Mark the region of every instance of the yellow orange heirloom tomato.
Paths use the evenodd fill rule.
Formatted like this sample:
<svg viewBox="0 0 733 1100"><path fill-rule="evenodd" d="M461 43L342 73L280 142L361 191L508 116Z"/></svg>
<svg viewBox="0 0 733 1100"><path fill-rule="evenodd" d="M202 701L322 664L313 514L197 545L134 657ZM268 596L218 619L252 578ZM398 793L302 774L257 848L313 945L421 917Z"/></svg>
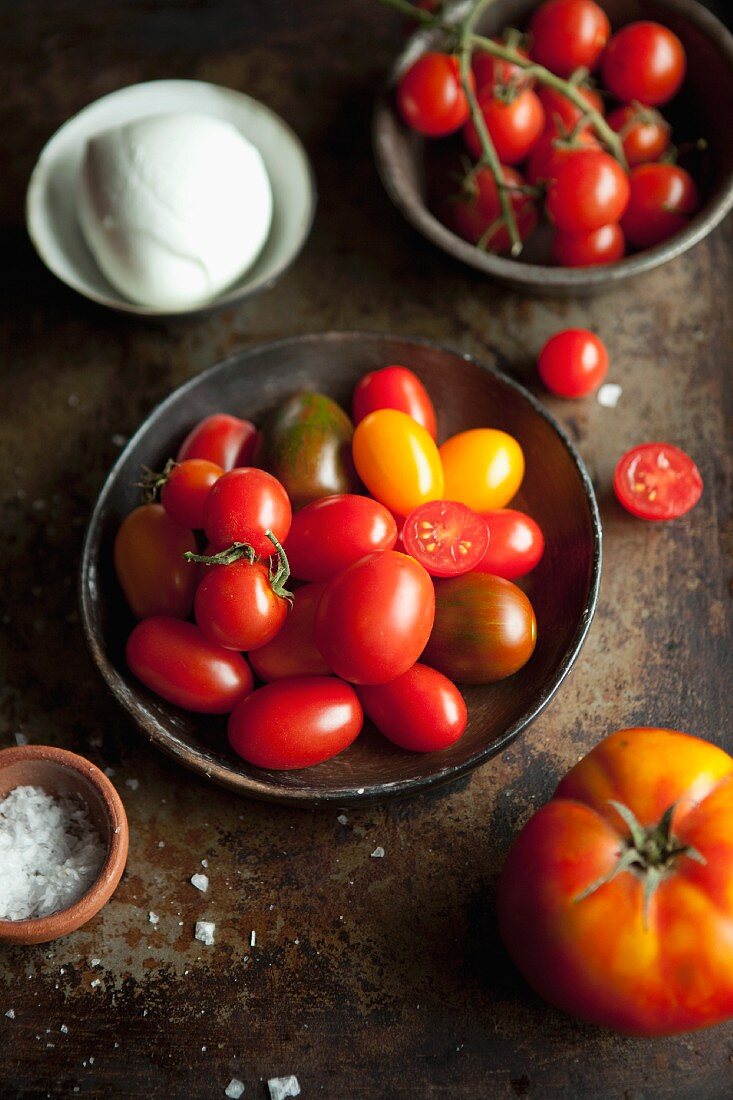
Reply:
<svg viewBox="0 0 733 1100"><path fill-rule="evenodd" d="M445 499L459 501L479 513L505 507L518 491L524 475L525 464L522 450L519 444L511 435L497 429L470 429L451 437L439 449L443 468Z"/></svg>
<svg viewBox="0 0 733 1100"><path fill-rule="evenodd" d="M440 457L436 444L428 431L405 413L394 409L380 409L369 414L356 425L353 440L353 458L357 473L371 494L394 514L405 516L418 506L426 502L444 498L444 481Z"/></svg>
<svg viewBox="0 0 733 1100"><path fill-rule="evenodd" d="M544 998L570 1014L629 1034L670 1035L714 1024L733 1016L733 759L720 748L689 735L665 729L639 728L618 731L601 742L564 777L551 800L532 817L515 841L500 877L498 901L500 928L504 941L526 979Z"/></svg>

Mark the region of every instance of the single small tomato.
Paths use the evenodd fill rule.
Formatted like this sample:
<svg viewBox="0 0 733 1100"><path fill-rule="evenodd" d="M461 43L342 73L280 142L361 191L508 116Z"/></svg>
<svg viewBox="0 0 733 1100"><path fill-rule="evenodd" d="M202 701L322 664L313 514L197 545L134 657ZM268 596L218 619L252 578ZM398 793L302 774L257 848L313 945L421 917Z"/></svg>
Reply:
<svg viewBox="0 0 733 1100"><path fill-rule="evenodd" d="M489 168L481 168L464 180L460 194L453 197L447 205L446 221L462 238L490 252L503 253L510 251L511 243L508 231L502 220L501 203L497 186L492 173ZM519 172L510 167L502 166L502 174L507 188L521 241L526 240L536 228L539 216L536 198L527 190L526 182Z"/></svg>
<svg viewBox="0 0 733 1100"><path fill-rule="evenodd" d="M513 62L496 57L485 50L475 49L472 55L472 69L478 94L488 88L493 93L498 89L504 92L533 86L535 82L534 76L521 66ZM517 55L529 62L529 54L520 44L515 47ZM499 45L505 46L510 45L505 38L497 38L493 40Z"/></svg>
<svg viewBox="0 0 733 1100"><path fill-rule="evenodd" d="M462 735L466 728L468 717L465 701L453 683L441 673L423 664L417 663L401 676L385 684L357 686L356 692L365 713L384 736L400 747L415 752L430 752L442 750L455 743Z"/></svg>
<svg viewBox="0 0 733 1100"><path fill-rule="evenodd" d="M586 112L561 92L548 86L542 86L537 93L543 106L547 122L547 130L552 133L566 136L572 133L586 133L589 125L584 128L577 127ZM599 115L604 115L604 103L599 93L593 88L580 84L576 89L589 108L595 110Z"/></svg>
<svg viewBox="0 0 733 1100"><path fill-rule="evenodd" d="M210 643L195 624L157 615L139 622L127 641L126 655L127 663L133 674L152 691L174 705L199 713L220 714L229 713L253 688L253 679L248 664L242 655Z"/></svg>
<svg viewBox="0 0 733 1100"><path fill-rule="evenodd" d="M406 552L420 562L430 575L437 577L455 576L469 571L482 560L489 541L488 528L483 518L466 506L454 501L442 500L427 503L414 510L405 520L401 534Z"/></svg>
<svg viewBox="0 0 733 1100"><path fill-rule="evenodd" d="M189 459L203 459L214 463L226 471L238 466L250 466L258 435L257 430L251 422L226 414L214 414L199 422L191 431L180 446L176 461L181 463Z"/></svg>
<svg viewBox="0 0 733 1100"><path fill-rule="evenodd" d="M553 335L544 345L538 359L538 370L541 380L550 392L564 398L576 398L584 396L596 390L608 372L608 354L604 344L596 334L584 329L567 329Z"/></svg>
<svg viewBox="0 0 733 1100"><path fill-rule="evenodd" d="M610 113L607 120L610 127L620 135L627 162L630 167L659 160L666 152L670 145L671 127L657 110L637 104L620 106Z"/></svg>
<svg viewBox="0 0 733 1100"><path fill-rule="evenodd" d="M603 59L602 71L604 84L615 97L625 103L636 101L647 106L659 106L673 97L682 85L686 69L686 55L680 39L668 28L652 21L640 21L624 25L609 41Z"/></svg>
<svg viewBox="0 0 733 1100"><path fill-rule="evenodd" d="M204 528L208 541L219 550L236 543L246 544L252 547L256 556L267 558L275 552L274 545L265 533L269 530L282 545L291 527L291 505L285 489L272 475L263 470L247 467L231 470L216 481L207 497L204 512Z"/></svg>
<svg viewBox="0 0 733 1100"><path fill-rule="evenodd" d="M114 545L114 564L117 577L131 611L138 619L162 615L183 619L190 615L197 581L195 568L184 559L184 553L197 550L193 531L182 527L169 516L161 504L152 503L140 506L126 516L117 533Z"/></svg>
<svg viewBox="0 0 733 1100"><path fill-rule="evenodd" d="M258 689L244 699L231 715L228 728L229 743L234 751L248 762L258 767L276 770L288 770L309 767L329 759L346 749L357 738L363 723L363 713L354 689L348 684L333 677L309 676L282 679Z"/></svg>
<svg viewBox="0 0 733 1100"><path fill-rule="evenodd" d="M243 651L253 650L271 641L282 628L288 613L288 599L282 588L273 584L268 566L262 562L241 558L228 565L210 565L196 591L194 607L196 621L204 636L210 641L228 649Z"/></svg>
<svg viewBox="0 0 733 1100"><path fill-rule="evenodd" d="M527 165L527 181L534 186L541 182L548 183L555 178L560 164L568 157L585 148L600 148L598 141L589 129L583 129L571 137L566 136L549 127L541 137L532 152Z"/></svg>
<svg viewBox="0 0 733 1100"><path fill-rule="evenodd" d="M477 99L488 131L502 164L515 165L524 160L537 142L545 127L545 114L541 101L531 88L525 88L509 99L497 97L488 88ZM462 132L465 144L474 159L479 160L482 154L482 146L473 119L468 119Z"/></svg>
<svg viewBox="0 0 733 1100"><path fill-rule="evenodd" d="M435 604L435 594L431 578L422 566L412 558L394 551L386 550L366 556L329 581L318 606L315 622L315 641L328 665L338 676L355 683L383 683L401 675L416 662L427 642L433 623Z"/></svg>
<svg viewBox="0 0 733 1100"><path fill-rule="evenodd" d="M550 183L547 196L547 213L557 228L568 233L586 233L620 220L629 202L630 189L628 177L618 162L609 154L602 150L589 149L580 151L559 165L556 176Z"/></svg>
<svg viewBox="0 0 733 1100"><path fill-rule="evenodd" d="M512 509L499 509L482 514L489 531L489 542L482 560L474 567L475 571L494 575L511 581L523 576L535 568L543 556L545 544L543 534L538 524L529 515Z"/></svg>
<svg viewBox="0 0 733 1100"><path fill-rule="evenodd" d="M625 453L617 464L613 483L616 496L625 509L638 518L655 521L676 519L690 511L697 503L702 495L703 483L699 470L691 458L681 449L666 443L646 443L633 448Z"/></svg>
<svg viewBox="0 0 733 1100"><path fill-rule="evenodd" d="M611 29L608 17L601 7L592 0L548 0L534 11L530 24L532 46L531 53L533 60L557 75L566 78L581 68L592 71L599 61L603 50L610 37Z"/></svg>
<svg viewBox="0 0 733 1100"><path fill-rule="evenodd" d="M628 206L621 220L621 225L629 242L639 248L647 248L658 244L684 229L699 206L698 190L691 176L679 166L662 164L644 164L632 169L630 177L630 197Z"/></svg>
<svg viewBox="0 0 733 1100"><path fill-rule="evenodd" d="M498 894L499 929L507 948L526 980L541 996L568 1014L626 1034L651 1036L670 1035L719 1023L733 1016L733 955L730 930L733 925L733 759L720 748L684 733L658 728L634 728L617 731L599 743L562 779L552 799L534 814L516 838L500 875Z"/></svg>
<svg viewBox="0 0 733 1100"><path fill-rule="evenodd" d="M157 482L160 487L160 501L168 514L179 525L192 529L202 529L204 524L204 508L210 489L225 471L216 464L204 459L188 459L171 465L158 477Z"/></svg>
<svg viewBox="0 0 733 1100"><path fill-rule="evenodd" d="M492 683L512 675L525 665L534 651L537 634L536 620L531 604L524 592L511 582L490 574L475 572L437 582L434 626L421 658L423 662L437 669L457 683L472 684Z"/></svg>
<svg viewBox="0 0 733 1100"><path fill-rule="evenodd" d="M522 482L525 467L523 451L516 439L503 431L488 428L468 430L451 437L440 448L444 477L444 498L458 501L479 513L503 507L514 497Z"/></svg>
<svg viewBox="0 0 733 1100"><path fill-rule="evenodd" d="M406 515L421 503L443 497L443 473L437 446L427 430L405 413L395 409L381 409L369 414L356 426L353 442L353 460L359 476L371 494L393 514Z"/></svg>
<svg viewBox="0 0 733 1100"><path fill-rule="evenodd" d="M323 582L301 585L293 594L293 605L279 631L271 641L249 653L249 661L256 675L264 681L269 682L295 676L316 675L330 675L330 669L315 644L314 628L316 609L325 588Z"/></svg>
<svg viewBox="0 0 733 1100"><path fill-rule="evenodd" d="M617 262L624 257L626 248L623 230L616 222L586 233L572 234L557 230L554 235L551 252L552 261L559 265L569 267L587 267Z"/></svg>
<svg viewBox="0 0 733 1100"><path fill-rule="evenodd" d="M307 505L294 514L285 547L292 575L300 580L311 581L323 581L328 580L362 557L374 551L392 549L397 539L397 526L393 515L379 502L368 497L348 494L322 498Z"/></svg>
<svg viewBox="0 0 733 1100"><path fill-rule="evenodd" d="M355 426L370 413L385 408L397 409L410 416L427 430L434 440L437 439L437 418L433 404L422 382L410 369L397 365L392 365L370 372L362 377L355 388L353 398L353 418Z"/></svg>
<svg viewBox="0 0 733 1100"><path fill-rule="evenodd" d="M427 52L420 56L399 79L396 94L398 110L405 123L412 129L426 136L441 137L453 133L461 127L469 115L469 106L461 81L459 59L454 56L436 52Z"/></svg>

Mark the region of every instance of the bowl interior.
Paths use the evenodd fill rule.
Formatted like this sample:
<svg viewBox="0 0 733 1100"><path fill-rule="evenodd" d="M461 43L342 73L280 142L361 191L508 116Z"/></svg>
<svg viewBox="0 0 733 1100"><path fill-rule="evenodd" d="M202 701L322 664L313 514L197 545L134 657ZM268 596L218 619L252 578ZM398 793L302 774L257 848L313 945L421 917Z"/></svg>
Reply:
<svg viewBox="0 0 733 1100"><path fill-rule="evenodd" d="M113 469L99 499L88 530L82 565L81 596L83 621L93 656L113 691L152 740L191 767L238 790L262 797L293 801L379 797L435 783L468 770L504 746L548 701L570 666L590 622L596 598L600 564L600 525L590 482L560 429L529 394L505 377L455 353L425 343L360 334L333 334L287 340L244 352L196 378L177 391L146 420ZM457 744L440 754L416 755L397 749L368 727L350 748L335 759L299 772L270 772L251 767L231 754L226 741L226 721L187 714L154 697L128 673L124 660L124 646L133 624L112 570L112 543L122 518L141 501L136 487L142 463L159 469L196 421L216 411L228 411L257 421L276 401L302 388L325 391L349 409L354 384L364 372L392 363L407 365L422 378L438 409L441 438L471 427L494 426L516 435L526 455L527 473L515 505L534 515L544 531L547 547L543 561L525 585L537 615L539 640L533 657L522 671L500 684L465 689L471 715L467 732Z"/></svg>
<svg viewBox="0 0 733 1100"><path fill-rule="evenodd" d="M7 764L0 760L0 801L18 786L29 786L40 787L48 794L58 796L76 796L84 802L103 843L108 850L111 844L113 829L105 800L96 784L78 769L60 761L39 756L27 756L18 758Z"/></svg>
<svg viewBox="0 0 733 1100"><path fill-rule="evenodd" d="M156 113L191 111L209 114L229 122L261 151L273 189L273 219L270 233L260 256L235 284L210 303L179 313L194 314L235 302L271 284L297 254L309 233L315 202L312 172L302 143L282 119L262 103L232 89L196 81L164 80L129 86L95 101L63 125L44 147L30 181L27 206L29 233L43 261L62 281L89 298L122 311L149 316L168 316L172 313L129 302L106 280L87 246L79 225L75 205L76 181L86 139L103 129Z"/></svg>

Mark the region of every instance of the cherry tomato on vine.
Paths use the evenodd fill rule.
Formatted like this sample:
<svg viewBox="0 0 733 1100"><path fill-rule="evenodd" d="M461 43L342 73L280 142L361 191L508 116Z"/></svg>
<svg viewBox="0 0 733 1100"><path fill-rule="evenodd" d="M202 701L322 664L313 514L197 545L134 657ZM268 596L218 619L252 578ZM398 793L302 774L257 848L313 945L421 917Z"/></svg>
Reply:
<svg viewBox="0 0 733 1100"><path fill-rule="evenodd" d="M554 263L568 267L586 267L616 262L624 257L626 248L623 230L616 222L586 233L574 234L556 231L552 242L551 257Z"/></svg>
<svg viewBox="0 0 733 1100"><path fill-rule="evenodd" d="M310 676L282 679L258 689L243 700L229 718L228 737L232 749L250 763L262 768L288 770L312 766L331 758L347 748L357 737L363 724L363 713L354 689L350 685L331 677Z"/></svg>
<svg viewBox="0 0 733 1100"><path fill-rule="evenodd" d="M502 164L513 165L522 162L530 152L544 130L545 124L545 113L540 100L532 89L525 88L507 101L486 90L477 98L489 133ZM473 119L466 122L463 132L464 141L474 159L479 160L482 154L482 147Z"/></svg>
<svg viewBox="0 0 733 1100"><path fill-rule="evenodd" d="M330 670L315 643L314 628L316 609L325 588L323 583L304 584L293 593L293 605L280 630L271 641L249 653L249 661L254 671L260 679L269 682L295 676L318 675L324 676L330 674Z"/></svg>
<svg viewBox="0 0 733 1100"><path fill-rule="evenodd" d="M188 459L204 459L214 463L226 471L238 466L250 465L258 437L257 429L251 422L226 414L213 414L197 424L182 443L177 456L177 461L181 463Z"/></svg>
<svg viewBox="0 0 733 1100"><path fill-rule="evenodd" d="M454 501L443 500L426 503L414 510L405 520L401 534L406 551L427 570L430 575L437 577L455 576L469 571L482 560L489 542L488 528L484 519L465 505Z"/></svg>
<svg viewBox="0 0 733 1100"><path fill-rule="evenodd" d="M271 474L257 468L247 467L232 470L222 476L213 486L207 498L204 513L204 528L208 541L220 550L234 543L245 543L252 547L257 557L269 557L274 551L273 543L266 536L266 531L270 529L280 543L284 542L290 528L292 511L288 496L284 488Z"/></svg>
<svg viewBox="0 0 733 1100"><path fill-rule="evenodd" d="M395 409L380 409L367 415L356 427L353 439L353 461L359 476L372 495L395 515L406 515L421 503L443 497L443 472L437 446L427 430L405 413Z"/></svg>
<svg viewBox="0 0 733 1100"><path fill-rule="evenodd" d="M465 701L453 683L440 672L417 662L401 676L385 684L356 687L356 692L364 711L380 732L392 742L405 749L416 752L429 752L442 750L455 743L465 731L468 716Z"/></svg>
<svg viewBox="0 0 733 1100"><path fill-rule="evenodd" d="M604 344L596 334L584 329L567 329L553 335L543 346L538 359L538 372L546 388L558 396L566 398L576 398L584 396L593 391L601 384L608 370L608 354Z"/></svg>
<svg viewBox="0 0 733 1100"><path fill-rule="evenodd" d="M192 529L202 529L204 522L204 506L210 490L215 483L224 473L223 467L204 459L187 459L180 463L176 463L165 476L165 481L161 490L160 501L168 514L177 524Z"/></svg>
<svg viewBox="0 0 733 1100"><path fill-rule="evenodd" d="M461 194L453 199L447 206L447 218L454 229L462 238L491 252L501 253L510 251L511 242L507 229L501 220L502 214L498 189L492 173L487 167L477 170L464 184ZM514 212L520 239L525 240L536 228L539 216L536 199L525 190L526 182L519 172L510 167L502 166L503 179L508 186L511 205Z"/></svg>
<svg viewBox="0 0 733 1100"><path fill-rule="evenodd" d="M624 454L617 464L614 476L614 491L619 501L627 511L639 518L652 521L662 521L675 519L685 514L695 506L702 495L703 483L699 470L691 458L682 450L670 444L662 443L647 443L635 447Z"/></svg>
<svg viewBox="0 0 733 1100"><path fill-rule="evenodd" d="M509 580L514 580L525 575L535 568L543 556L545 543L540 526L529 516L513 509L499 509L482 514L490 533L488 547L482 559L475 568L476 572L488 573Z"/></svg>
<svg viewBox="0 0 733 1100"><path fill-rule="evenodd" d="M368 497L349 494L342 494L323 498L308 504L294 514L285 547L292 575L305 581L326 581L366 554L380 550L392 549L397 539L397 526L393 515L379 502Z"/></svg>
<svg viewBox="0 0 733 1100"><path fill-rule="evenodd" d="M548 182L556 177L558 166L568 157L584 148L600 148L598 141L589 129L582 130L571 139L563 136L551 128L547 128L531 153L527 166L527 179L530 185L536 185L541 181Z"/></svg>
<svg viewBox="0 0 733 1100"><path fill-rule="evenodd" d="M393 365L368 373L362 377L355 388L353 398L353 419L355 426L371 412L386 408L397 409L407 414L424 427L435 440L437 436L437 418L433 404L425 388L419 378L410 370L401 366Z"/></svg>
<svg viewBox="0 0 733 1100"><path fill-rule="evenodd" d="M418 58L401 77L398 83L396 96L398 109L405 123L411 128L426 136L439 137L451 134L463 125L469 114L469 105L461 83L459 60L455 56L434 52L427 52Z"/></svg>
<svg viewBox="0 0 733 1100"><path fill-rule="evenodd" d="M647 248L660 243L686 227L699 205L698 190L691 176L677 165L645 164L632 169L630 177L630 197L628 206L621 220L621 225L629 242L639 248Z"/></svg>
<svg viewBox="0 0 733 1100"><path fill-rule="evenodd" d="M182 527L173 521L160 503L151 503L140 506L126 516L117 533L114 545L114 561L115 571L130 609L137 618L163 615L184 619L191 611L197 580L196 569L183 558L186 552L196 550L196 544L192 531Z"/></svg>
<svg viewBox="0 0 733 1100"><path fill-rule="evenodd" d="M260 561L251 562L244 557L227 565L211 565L200 582L195 595L194 608L196 621L204 636L211 642L232 650L247 651L266 644L281 630L288 613L288 599L277 592L271 581L268 566Z"/></svg>
<svg viewBox="0 0 733 1100"><path fill-rule="evenodd" d="M603 57L602 71L604 84L617 99L627 103L635 101L648 106L659 106L673 97L682 85L686 69L685 51L679 38L668 28L652 21L640 21L623 26L610 40Z"/></svg>
<svg viewBox="0 0 733 1100"><path fill-rule="evenodd" d="M480 513L505 506L519 490L524 474L525 464L522 450L516 439L503 431L492 429L472 429L451 437L440 447L445 483L444 499L456 500Z"/></svg>
<svg viewBox="0 0 733 1100"><path fill-rule="evenodd" d="M583 68L593 71L610 36L611 29L607 14L592 0L548 0L534 12L530 24L532 43L531 55L534 60L559 76L568 78L578 69Z"/></svg>
<svg viewBox="0 0 733 1100"><path fill-rule="evenodd" d="M142 621L134 629L127 642L126 659L131 672L151 690L174 705L200 713L221 714L230 712L241 699L252 691L253 681L250 669L242 655L210 643L195 624L157 615Z"/></svg>
<svg viewBox="0 0 733 1100"><path fill-rule="evenodd" d="M589 232L619 220L627 207L630 191L628 177L616 160L605 151L593 149L580 151L559 165L556 176L549 186L547 198L547 212L558 229L571 233Z"/></svg>
<svg viewBox="0 0 733 1100"><path fill-rule="evenodd" d="M429 637L434 618L435 594L431 578L422 566L412 558L394 551L388 550L368 555L329 581L317 609L315 623L315 642L331 669L344 679L356 683L382 683L400 676L417 661Z"/></svg>
<svg viewBox="0 0 733 1100"><path fill-rule="evenodd" d="M488 89L492 92L498 88L503 90L508 89L520 90L526 87L532 87L535 82L534 77L519 65L513 62L496 57L484 50L476 49L472 56L472 69L478 93ZM529 61L529 53L520 45L514 47L517 53L525 59ZM495 38L495 43L506 47L510 43L504 38Z"/></svg>
<svg viewBox="0 0 733 1100"><path fill-rule="evenodd" d="M583 110L569 99L562 93L548 86L542 86L537 93L544 108L547 121L547 129L556 133L567 134L575 131L584 114ZM604 115L604 105L600 94L594 89L580 84L576 89L588 106L600 114ZM584 133L584 128L589 129L589 123L579 130Z"/></svg>
<svg viewBox="0 0 733 1100"><path fill-rule="evenodd" d="M625 156L630 167L659 160L670 146L671 127L657 110L637 104L620 106L610 113L607 120L612 129L620 135Z"/></svg>

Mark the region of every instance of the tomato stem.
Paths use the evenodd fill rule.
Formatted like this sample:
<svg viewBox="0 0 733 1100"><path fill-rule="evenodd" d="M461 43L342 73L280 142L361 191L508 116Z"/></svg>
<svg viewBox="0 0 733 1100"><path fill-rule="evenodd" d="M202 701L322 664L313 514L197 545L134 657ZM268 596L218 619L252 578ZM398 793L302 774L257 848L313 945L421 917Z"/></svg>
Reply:
<svg viewBox="0 0 733 1100"><path fill-rule="evenodd" d="M159 492L165 485L169 479L171 472L179 464L174 460L169 458L162 472L156 472L152 468L142 465L143 476L141 481L135 483L136 486L143 489L146 503L154 503Z"/></svg>
<svg viewBox="0 0 733 1100"><path fill-rule="evenodd" d="M290 568L288 559L283 547L272 531L268 529L265 534L273 544L277 552L277 565L274 570L270 558L269 576L272 589L275 594L288 601L292 607L294 600L293 594L284 587L290 575Z"/></svg>
<svg viewBox="0 0 733 1100"><path fill-rule="evenodd" d="M191 551L187 551L183 555L186 561L207 565L221 565L225 566L230 565L244 557L248 558L250 565L254 563L256 556L253 547L246 543L234 542L231 546L213 555L201 555Z"/></svg>
<svg viewBox="0 0 733 1100"><path fill-rule="evenodd" d="M270 584L273 592L281 598L285 599L292 605L294 601L293 595L285 586L290 574L289 562L283 547L270 528L264 533L273 544L276 553L270 556L268 571ZM257 558L254 549L250 544L235 541L231 546L215 554L203 555L188 551L183 555L186 561L207 565L228 566L246 557L251 566ZM277 564L273 567L272 560L276 556Z"/></svg>

